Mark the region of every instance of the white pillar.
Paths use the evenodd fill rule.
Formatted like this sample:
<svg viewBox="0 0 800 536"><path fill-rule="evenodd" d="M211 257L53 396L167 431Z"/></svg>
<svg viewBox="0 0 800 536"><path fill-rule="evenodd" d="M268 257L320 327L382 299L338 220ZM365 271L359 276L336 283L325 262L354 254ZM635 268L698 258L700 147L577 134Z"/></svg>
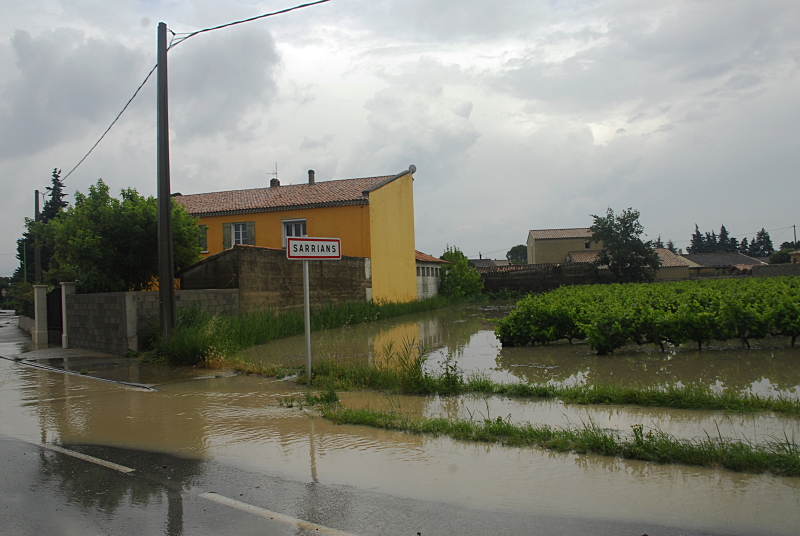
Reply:
<svg viewBox="0 0 800 536"><path fill-rule="evenodd" d="M47 309L47 285L33 285L34 293L34 326L32 334L32 340L36 348L47 346L48 342Z"/></svg>
<svg viewBox="0 0 800 536"><path fill-rule="evenodd" d="M62 306L62 348L66 349L69 348L68 329L67 302L67 296L75 293L76 282L61 282Z"/></svg>

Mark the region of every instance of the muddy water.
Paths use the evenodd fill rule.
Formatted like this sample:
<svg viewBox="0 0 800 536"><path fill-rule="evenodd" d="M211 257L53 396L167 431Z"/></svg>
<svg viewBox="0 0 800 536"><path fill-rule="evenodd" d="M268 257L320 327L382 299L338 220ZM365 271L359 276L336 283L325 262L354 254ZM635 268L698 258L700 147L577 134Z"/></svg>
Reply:
<svg viewBox="0 0 800 536"><path fill-rule="evenodd" d="M286 476L303 481L356 486L395 495L489 509L514 510L679 524L731 533L793 534L800 519L800 479L743 474L682 466L665 466L601 457L462 443L443 438L422 437L355 426L336 426L297 409L278 406L277 398L300 395L293 383L246 376L201 379L162 385L153 393L31 368L0 359L0 433L30 440L131 447L182 454L187 457L214 459L248 469Z"/></svg>
<svg viewBox="0 0 800 536"><path fill-rule="evenodd" d="M175 453L190 458L213 459L244 468L308 482L355 486L394 495L503 511L520 511L675 524L728 534L794 534L800 520L800 479L746 474L676 465L660 465L588 455L560 454L529 448L510 448L410 435L355 426L337 426L296 408L280 407L278 399L303 398L303 392L292 382L244 376L199 377L186 382L187 372L134 367L138 380L154 379L154 392L105 383L81 375L66 375L0 360L0 434L36 441L107 445ZM667 355L633 349L612 358L599 359L582 346L560 345L546 348L502 349L493 341L485 318L497 312L474 309L458 309L397 321L333 331L316 337L315 356L322 351L342 359L380 360L380 348L392 340L399 344L411 334L432 348L430 367L450 352L464 371L484 371L500 381L542 381L575 382L592 375L635 384L650 379L640 361L645 361L651 371L667 370L676 377L667 381L692 383L708 377L709 384L729 389L723 379L763 392L798 393L790 378L798 366L791 362L792 351L769 347L735 358L735 347L700 353L680 350ZM347 393L343 397L345 405L396 409L420 414L478 418L503 416L518 421L564 425L592 421L602 427L626 430L632 421L688 437L719 426L723 434L759 439L781 430L798 438L796 421L763 414L749 416L613 407L594 408L481 397L387 397L366 393ZM285 362L303 358L302 337L299 342L287 340L252 351L251 356ZM109 365L90 370L93 375L123 374ZM786 361L772 362L783 351ZM357 331L365 337L348 340Z"/></svg>
<svg viewBox="0 0 800 536"><path fill-rule="evenodd" d="M777 337L752 342L753 348L745 350L736 343L718 343L699 352L692 344L664 351L654 346L624 348L609 356L597 356L587 345L562 343L536 347L502 348L494 335L491 319L502 317L509 309L493 307L485 308L456 308L314 333L312 339L312 352L315 358L332 358L372 362L381 359L383 348L392 343L396 349L408 341L419 341L429 352L428 369L435 372L448 354L452 356L464 374L481 373L498 382L554 383L563 385L588 384L651 385L700 385L728 391L756 393L767 396L800 397L800 344L793 349L788 339ZM300 336L280 340L244 351L241 355L251 360L299 366L305 362L304 338Z"/></svg>

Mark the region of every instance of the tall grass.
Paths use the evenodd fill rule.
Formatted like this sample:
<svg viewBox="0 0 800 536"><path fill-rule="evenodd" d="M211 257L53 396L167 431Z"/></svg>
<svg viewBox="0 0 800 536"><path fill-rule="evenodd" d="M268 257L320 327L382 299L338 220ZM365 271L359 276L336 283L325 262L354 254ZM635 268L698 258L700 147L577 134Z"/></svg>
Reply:
<svg viewBox="0 0 800 536"><path fill-rule="evenodd" d="M157 357L175 365L193 365L227 360L238 351L277 339L302 334L304 330L303 312L294 310L279 312L268 310L245 312L235 316L205 313L195 306L179 311L176 328L167 344L157 336L152 337L152 345ZM358 302L312 309L311 320L312 331L321 330L368 322L455 305L455 300L437 296L424 300L401 303Z"/></svg>
<svg viewBox="0 0 800 536"><path fill-rule="evenodd" d="M441 435L464 441L491 442L511 446L535 446L562 452L588 453L664 463L676 463L712 467L721 467L735 471L760 473L767 472L784 476L800 476L800 446L787 438L773 440L764 445L743 441L708 436L694 440L680 439L660 431L644 431L642 425L633 425L631 437L625 436L616 431L602 429L591 423L578 428L559 428L528 423L516 424L507 419L486 419L482 421L436 418L411 419L400 414L366 409L346 409L334 404L322 407L323 416L338 424L355 424L419 434Z"/></svg>

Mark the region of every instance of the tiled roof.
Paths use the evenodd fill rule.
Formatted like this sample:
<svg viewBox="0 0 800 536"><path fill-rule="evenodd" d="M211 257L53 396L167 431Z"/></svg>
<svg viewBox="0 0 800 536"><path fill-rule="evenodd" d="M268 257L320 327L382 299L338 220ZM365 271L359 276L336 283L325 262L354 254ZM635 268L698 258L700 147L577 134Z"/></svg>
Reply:
<svg viewBox="0 0 800 536"><path fill-rule="evenodd" d="M569 228L567 229L553 229L531 230L530 233L533 238L537 240L548 239L580 238L592 238L592 231L588 228Z"/></svg>
<svg viewBox="0 0 800 536"><path fill-rule="evenodd" d="M765 264L757 259L739 253L698 253L696 254L684 254L683 257L703 267L720 268L741 265L746 265L751 266Z"/></svg>
<svg viewBox="0 0 800 536"><path fill-rule="evenodd" d="M507 259L467 259L476 267L505 266L510 264Z"/></svg>
<svg viewBox="0 0 800 536"><path fill-rule="evenodd" d="M312 184L302 184L184 195L177 195L174 199L185 207L188 212L194 216L213 216L277 211L289 209L368 204L370 199L364 194L404 174L397 175L327 181Z"/></svg>
<svg viewBox="0 0 800 536"><path fill-rule="evenodd" d="M676 267L689 266L689 264L682 258L678 255L665 248L655 248L661 262L661 267ZM599 255L600 251L596 250L581 250L577 251L573 251L568 254L574 263L590 263L595 261Z"/></svg>
<svg viewBox="0 0 800 536"><path fill-rule="evenodd" d="M416 261L420 262L441 263L447 263L447 261L442 260L427 254L423 253L419 251L415 250L415 257Z"/></svg>

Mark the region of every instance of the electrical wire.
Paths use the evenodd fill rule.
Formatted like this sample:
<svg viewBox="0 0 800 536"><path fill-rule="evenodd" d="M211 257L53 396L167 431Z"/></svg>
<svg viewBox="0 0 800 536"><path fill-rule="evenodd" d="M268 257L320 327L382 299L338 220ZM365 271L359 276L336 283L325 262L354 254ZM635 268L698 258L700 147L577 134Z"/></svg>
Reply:
<svg viewBox="0 0 800 536"><path fill-rule="evenodd" d="M186 40L199 34L253 21L268 17L286 13L296 10L328 2L331 0L319 0L314 2L308 3L277 11L249 18L236 21L213 27L207 28L193 32L175 34L177 38L174 43L169 46L170 49L178 45Z"/></svg>
<svg viewBox="0 0 800 536"><path fill-rule="evenodd" d="M282 10L228 23L214 27L208 28L185 34L177 34L171 30L167 30L173 35L166 49L169 50L189 38L199 34L240 24L253 21L272 16L285 13L323 3L329 2L331 0L317 0L319 1L296 6ZM158 64L153 67L128 101L96 142L77 164L64 176L62 180L67 179L86 159L100 143L120 118L150 78L157 68Z"/></svg>
<svg viewBox="0 0 800 536"><path fill-rule="evenodd" d="M149 79L157 67L157 63L150 71L143 81L136 90L133 95L128 101L109 126L91 148L84 156L64 177L62 181L69 177L86 159L99 144L119 119Z"/></svg>

